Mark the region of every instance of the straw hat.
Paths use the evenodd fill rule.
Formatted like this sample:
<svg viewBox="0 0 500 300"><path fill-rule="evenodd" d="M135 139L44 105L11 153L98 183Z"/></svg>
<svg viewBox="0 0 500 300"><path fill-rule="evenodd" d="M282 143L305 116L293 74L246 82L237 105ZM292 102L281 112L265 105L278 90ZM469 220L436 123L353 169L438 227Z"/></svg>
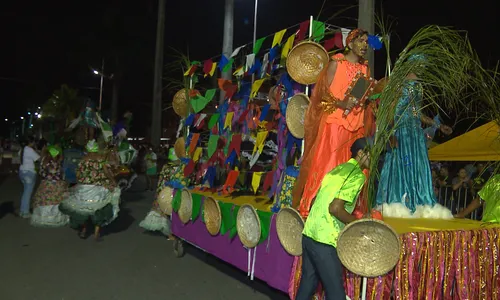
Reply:
<svg viewBox="0 0 500 300"><path fill-rule="evenodd" d="M298 256L302 255L302 232L304 228L304 222L300 214L294 209L290 207L286 207L281 209L277 215L276 220L276 224L277 234L282 246L289 254L294 256Z"/></svg>
<svg viewBox="0 0 500 300"><path fill-rule="evenodd" d="M174 95L172 105L174 110L176 114L183 118L187 117L189 112L188 94L188 90L186 89L181 89Z"/></svg>
<svg viewBox="0 0 500 300"><path fill-rule="evenodd" d="M183 137L179 137L176 141L174 145L174 149L175 153L178 158L182 158L186 157L185 140Z"/></svg>
<svg viewBox="0 0 500 300"><path fill-rule="evenodd" d="M182 223L186 224L191 219L192 215L193 206L193 202L191 194L188 189L183 189L181 192L181 201L180 206L178 211L179 219L180 219Z"/></svg>
<svg viewBox="0 0 500 300"><path fill-rule="evenodd" d="M295 94L289 101L286 111L286 123L289 130L291 134L295 137L300 139L304 138L304 122L305 116L309 103L309 99L307 95L303 94Z"/></svg>
<svg viewBox="0 0 500 300"><path fill-rule="evenodd" d="M221 226L222 219L221 212L219 204L215 199L211 197L207 197L204 201L203 208L203 212L204 216L205 224L209 233L214 236L218 234L220 230Z"/></svg>
<svg viewBox="0 0 500 300"><path fill-rule="evenodd" d="M287 71L294 81L306 85L315 83L320 73L329 63L329 56L324 47L317 43L310 41L306 41L296 45L290 52L287 59L286 64Z"/></svg>
<svg viewBox="0 0 500 300"><path fill-rule="evenodd" d="M169 216L172 214L172 204L174 195L174 191L172 188L168 187L164 187L160 192L157 198L157 199L161 212Z"/></svg>
<svg viewBox="0 0 500 300"><path fill-rule="evenodd" d="M256 246L259 242L261 235L261 224L256 209L252 205L248 204L243 204L240 208L238 212L236 221L237 231L239 238L243 245L248 248L252 248Z"/></svg>
<svg viewBox="0 0 500 300"><path fill-rule="evenodd" d="M360 219L346 226L339 235L336 249L340 260L345 267L350 271L358 275L365 277L375 277L384 275L393 269L399 260L400 252L400 241L397 233L389 226L383 222L375 219Z"/></svg>

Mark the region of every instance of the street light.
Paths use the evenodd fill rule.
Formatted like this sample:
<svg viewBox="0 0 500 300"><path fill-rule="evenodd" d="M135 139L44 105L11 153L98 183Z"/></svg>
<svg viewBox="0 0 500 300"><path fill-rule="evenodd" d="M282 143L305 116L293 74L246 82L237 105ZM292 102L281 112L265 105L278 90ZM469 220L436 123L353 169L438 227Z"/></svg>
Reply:
<svg viewBox="0 0 500 300"><path fill-rule="evenodd" d="M101 78L100 83L100 90L99 107L99 111L101 111L102 101L103 88L104 70L104 58L102 61L102 66L100 72L94 69L93 72L96 75L100 75Z"/></svg>
<svg viewBox="0 0 500 300"><path fill-rule="evenodd" d="M8 122L8 120L9 119L5 118L5 122Z"/></svg>
<svg viewBox="0 0 500 300"><path fill-rule="evenodd" d="M24 120L24 117L20 117L21 120Z"/></svg>

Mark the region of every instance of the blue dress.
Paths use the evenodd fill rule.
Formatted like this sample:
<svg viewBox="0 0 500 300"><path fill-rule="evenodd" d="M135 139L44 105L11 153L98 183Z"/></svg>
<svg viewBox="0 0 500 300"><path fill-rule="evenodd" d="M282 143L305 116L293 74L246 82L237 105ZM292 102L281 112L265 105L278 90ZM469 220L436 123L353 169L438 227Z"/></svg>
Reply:
<svg viewBox="0 0 500 300"><path fill-rule="evenodd" d="M380 176L376 201L378 205L396 203L403 203L413 213L418 205L428 205L433 206L437 201L433 191L432 180L425 135L420 119L420 109L423 91L421 83L417 81L407 81L404 86L402 91L402 95L396 107L394 125L396 129L395 134L398 141L398 147L386 153L385 160Z"/></svg>

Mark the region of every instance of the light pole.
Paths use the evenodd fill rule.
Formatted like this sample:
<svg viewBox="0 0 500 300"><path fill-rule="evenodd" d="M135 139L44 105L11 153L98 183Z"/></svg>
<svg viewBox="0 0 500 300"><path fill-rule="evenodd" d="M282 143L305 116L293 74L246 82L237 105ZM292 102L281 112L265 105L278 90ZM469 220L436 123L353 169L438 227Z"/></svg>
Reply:
<svg viewBox="0 0 500 300"><path fill-rule="evenodd" d="M24 132L25 128L24 129L25 125L25 118L21 116L20 118L22 121L22 125L21 132L22 136L24 136Z"/></svg>

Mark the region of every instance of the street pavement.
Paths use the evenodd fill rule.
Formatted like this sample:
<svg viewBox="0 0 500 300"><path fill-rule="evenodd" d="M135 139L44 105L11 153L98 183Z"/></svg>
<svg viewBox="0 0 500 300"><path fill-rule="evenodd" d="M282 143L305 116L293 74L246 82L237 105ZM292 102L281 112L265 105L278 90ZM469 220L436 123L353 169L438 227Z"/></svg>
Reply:
<svg viewBox="0 0 500 300"><path fill-rule="evenodd" d="M16 175L0 175L0 300L98 300L118 299L123 300L176 299L204 299L211 300L236 299L240 300L249 299L289 299L282 293L274 290L258 280L250 281L243 272L193 247L187 246L185 257L175 258L172 243L162 236L145 234L138 224L149 210L153 199L152 192L130 192L123 195L124 202L118 219L103 230L103 242L96 242L91 238L84 240L79 239L76 232L68 228L37 228L30 226L29 221L15 217L12 212L19 207L19 200L22 189L21 184ZM140 190L144 183L139 179L133 189Z"/></svg>

